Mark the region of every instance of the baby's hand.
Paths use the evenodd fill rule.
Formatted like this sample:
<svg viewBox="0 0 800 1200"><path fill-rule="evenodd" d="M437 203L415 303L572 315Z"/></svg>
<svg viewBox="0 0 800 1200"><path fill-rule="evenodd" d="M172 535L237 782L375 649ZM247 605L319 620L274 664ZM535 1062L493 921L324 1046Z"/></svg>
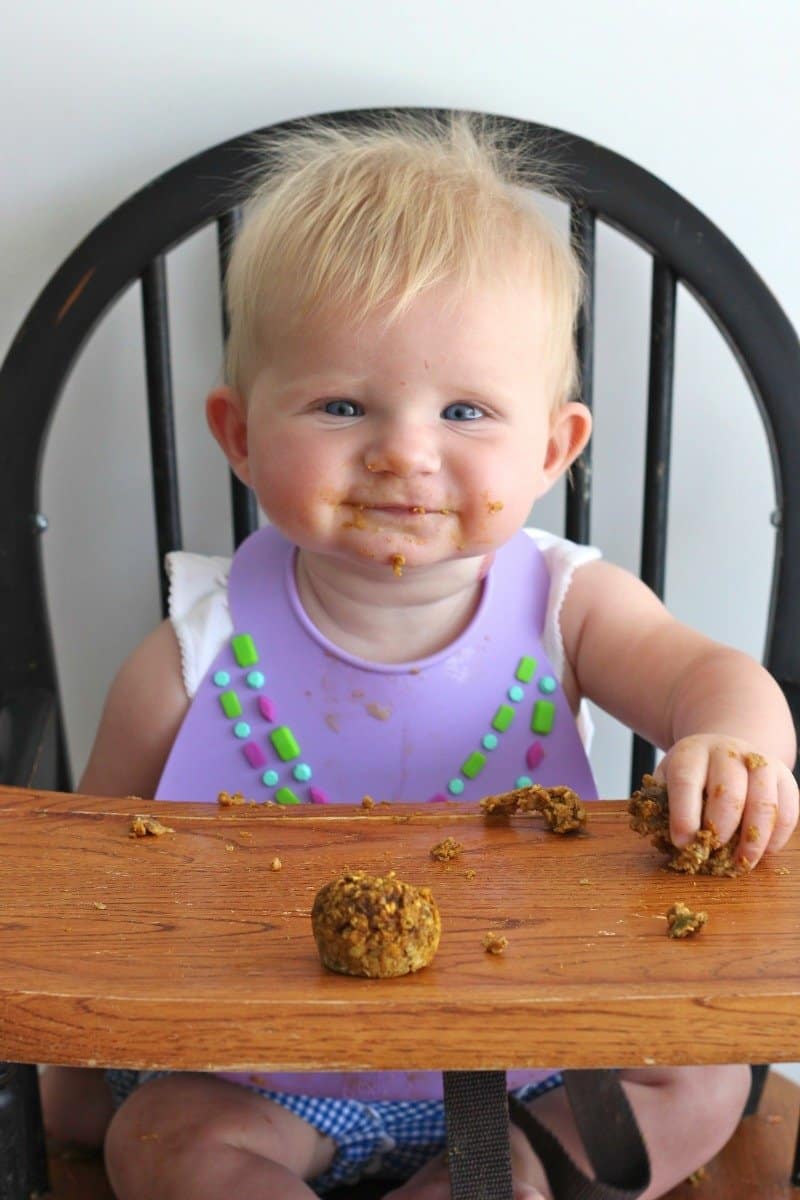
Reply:
<svg viewBox="0 0 800 1200"><path fill-rule="evenodd" d="M683 847L691 841L701 826L708 828L712 823L722 843L729 841L741 823L742 828L739 856L750 867L755 866L765 851L778 851L785 845L798 821L798 786L789 768L778 758L766 758L747 742L722 735L700 734L683 738L674 744L654 772L656 779L666 784L669 796L670 838L676 846ZM704 794L707 799L703 813Z"/></svg>

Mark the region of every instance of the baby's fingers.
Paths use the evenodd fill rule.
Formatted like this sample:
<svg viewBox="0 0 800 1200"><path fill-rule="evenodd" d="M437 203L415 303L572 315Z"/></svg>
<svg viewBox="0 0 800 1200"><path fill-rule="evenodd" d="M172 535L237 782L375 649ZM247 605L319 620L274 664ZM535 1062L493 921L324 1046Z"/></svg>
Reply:
<svg viewBox="0 0 800 1200"><path fill-rule="evenodd" d="M748 772L739 752L731 747L721 745L714 748L710 753L707 787L707 796L703 821L705 828L713 827L722 843L729 841L739 826L747 798L749 782Z"/></svg>
<svg viewBox="0 0 800 1200"><path fill-rule="evenodd" d="M684 847L692 840L700 827L704 792L708 770L708 755L705 749L701 750L688 742L678 743L658 766L655 775L666 784L669 797L670 838L675 846Z"/></svg>
<svg viewBox="0 0 800 1200"><path fill-rule="evenodd" d="M739 858L751 868L759 861L771 840L778 816L778 781L775 766L756 756L751 756L757 760L748 769L747 797L742 816L742 826L739 847Z"/></svg>
<svg viewBox="0 0 800 1200"><path fill-rule="evenodd" d="M776 852L783 848L797 825L799 808L798 799L798 785L791 771L782 762L777 765L778 777L778 810L775 825L767 847L770 852Z"/></svg>

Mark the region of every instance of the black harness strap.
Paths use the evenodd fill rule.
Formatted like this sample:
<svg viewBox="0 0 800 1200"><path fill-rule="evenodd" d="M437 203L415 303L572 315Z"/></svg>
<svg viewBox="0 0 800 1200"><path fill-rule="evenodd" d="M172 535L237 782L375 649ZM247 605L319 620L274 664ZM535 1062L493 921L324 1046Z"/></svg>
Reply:
<svg viewBox="0 0 800 1200"><path fill-rule="evenodd" d="M556 1137L520 1102L510 1095L509 1102L510 1119L524 1132L543 1165L556 1200L636 1200L650 1184L651 1174L649 1156L632 1110L614 1070L581 1070L564 1072L565 1085L576 1126L596 1176L594 1180L589 1179L579 1170Z"/></svg>

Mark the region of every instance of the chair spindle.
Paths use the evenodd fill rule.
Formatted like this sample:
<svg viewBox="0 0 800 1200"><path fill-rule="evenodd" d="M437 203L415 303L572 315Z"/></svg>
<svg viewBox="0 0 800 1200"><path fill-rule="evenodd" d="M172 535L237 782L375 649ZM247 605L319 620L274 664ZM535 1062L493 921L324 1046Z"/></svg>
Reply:
<svg viewBox="0 0 800 1200"><path fill-rule="evenodd" d="M167 616L168 584L164 567L164 557L167 552L182 548L182 538L179 503L170 352L165 257L159 254L145 268L141 276L147 389L158 552L160 569L159 576L162 613Z"/></svg>
<svg viewBox="0 0 800 1200"><path fill-rule="evenodd" d="M220 279L223 337L226 344L229 334L229 322L225 294L225 281L231 248L242 222L242 206L238 206L221 215L217 222L218 240L218 255ZM231 472L231 501L233 544L236 549L245 538L257 528L258 520L258 511L254 493Z"/></svg>
<svg viewBox="0 0 800 1200"><path fill-rule="evenodd" d="M593 402L593 348L596 221L595 214L583 206L573 205L570 212L570 236L572 245L583 267L585 279L584 295L576 326L576 344L580 374L580 398L591 410ZM570 483L567 488L565 533L570 540L583 544L590 541L590 517L592 474L591 445L589 443L572 466Z"/></svg>
<svg viewBox="0 0 800 1200"><path fill-rule="evenodd" d="M643 525L640 571L641 579L662 599L664 594L667 527L675 338L676 274L660 260L654 258L652 279L648 409ZM631 790L638 788L643 774L652 772L655 760L655 748L636 735L633 740L631 776Z"/></svg>

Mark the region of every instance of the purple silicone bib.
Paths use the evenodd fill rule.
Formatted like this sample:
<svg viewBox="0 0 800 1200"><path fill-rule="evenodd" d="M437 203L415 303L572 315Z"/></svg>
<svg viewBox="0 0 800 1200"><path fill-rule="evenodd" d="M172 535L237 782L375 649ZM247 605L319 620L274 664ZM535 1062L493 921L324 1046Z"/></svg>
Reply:
<svg viewBox="0 0 800 1200"><path fill-rule="evenodd" d="M172 749L157 790L159 799L215 801L220 791L241 792L249 799L282 803L359 803L366 793L376 800L416 803L448 799L472 800L534 782L549 786L568 785L588 800L598 795L569 705L543 649L541 637L549 589L549 573L538 547L522 532L500 550L487 576L478 610L466 631L446 649L422 661L388 665L357 660L331 644L311 625L298 599L294 578L294 548L271 528L264 528L242 543L232 563L228 596L235 635L223 648L199 688Z"/></svg>

